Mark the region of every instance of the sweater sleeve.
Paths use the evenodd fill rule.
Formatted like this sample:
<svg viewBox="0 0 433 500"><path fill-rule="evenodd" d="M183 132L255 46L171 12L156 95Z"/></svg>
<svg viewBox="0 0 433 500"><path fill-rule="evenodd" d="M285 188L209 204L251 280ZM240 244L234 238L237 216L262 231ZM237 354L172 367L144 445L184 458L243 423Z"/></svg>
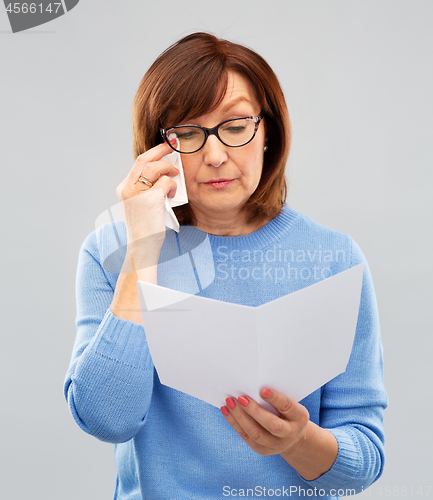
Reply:
<svg viewBox="0 0 433 500"><path fill-rule="evenodd" d="M77 334L69 367L64 386L64 392L71 412L78 425L86 432L103 441L118 443L131 439L144 425L152 394L154 367L149 352L143 326L114 316L109 307L113 297L116 278L105 272L101 264L100 252L96 231L85 240L80 250L76 283L77 305Z"/></svg>
<svg viewBox="0 0 433 500"><path fill-rule="evenodd" d="M325 489L331 496L342 495L337 489L359 493L379 478L382 473L384 465L384 446L383 411L387 405L387 398L383 381L383 369L382 348L376 299L370 272L366 261L358 245L352 239L351 267L364 262L364 272L359 314L353 347L346 371L326 384L322 389L320 420L320 426L333 433L338 443L338 454L332 468L314 481L307 481L309 488Z"/></svg>

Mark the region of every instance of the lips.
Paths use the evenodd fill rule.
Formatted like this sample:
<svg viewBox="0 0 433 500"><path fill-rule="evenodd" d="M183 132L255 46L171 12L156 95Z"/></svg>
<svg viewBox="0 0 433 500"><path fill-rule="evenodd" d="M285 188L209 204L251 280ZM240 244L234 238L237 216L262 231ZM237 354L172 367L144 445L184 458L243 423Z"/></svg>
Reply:
<svg viewBox="0 0 433 500"><path fill-rule="evenodd" d="M216 189L220 189L229 186L235 179L220 178L218 179L212 179L204 183L205 184L211 187Z"/></svg>

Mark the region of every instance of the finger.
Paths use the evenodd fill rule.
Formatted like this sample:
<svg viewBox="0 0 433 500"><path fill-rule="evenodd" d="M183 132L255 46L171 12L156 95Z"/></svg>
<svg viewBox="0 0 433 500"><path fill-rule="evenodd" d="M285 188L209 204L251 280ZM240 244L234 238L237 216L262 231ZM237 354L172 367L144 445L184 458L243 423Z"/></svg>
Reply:
<svg viewBox="0 0 433 500"><path fill-rule="evenodd" d="M227 406L223 406L222 405L221 410L224 416L227 421L236 431L242 438L242 439L246 440L250 437L248 435L242 428L238 423L229 410Z"/></svg>
<svg viewBox="0 0 433 500"><path fill-rule="evenodd" d="M173 149L165 142L157 145L143 153L138 156L136 160L143 161L141 160L148 161L156 161L160 159L167 154L173 152Z"/></svg>
<svg viewBox="0 0 433 500"><path fill-rule="evenodd" d="M234 398L227 398L226 402L230 410L230 414L235 420L238 426L242 429L243 433L247 435L249 439L263 446L271 448L275 447L277 445L278 437L274 436L256 420L246 412L244 407L239 404ZM242 435L240 436L248 442L248 440Z"/></svg>
<svg viewBox="0 0 433 500"><path fill-rule="evenodd" d="M177 188L177 184L175 180L170 177L164 175L158 179L150 189L153 190L161 189L163 193L164 196L168 196L170 194L169 198L172 198L175 194Z"/></svg>
<svg viewBox="0 0 433 500"><path fill-rule="evenodd" d="M137 174L135 168L132 169L128 175L128 180L133 183L140 182L138 178L142 175L154 184L161 176L166 175L173 177L179 174L179 170L170 163L166 161L160 161L162 160L143 164Z"/></svg>
<svg viewBox="0 0 433 500"><path fill-rule="evenodd" d="M247 396L241 396L237 398L239 403L242 406L245 413L246 413L256 422L273 436L280 438L286 438L290 436L291 428L290 423L286 420L270 412L255 401Z"/></svg>
<svg viewBox="0 0 433 500"><path fill-rule="evenodd" d="M162 157L174 151L171 148L167 143L163 143L158 145L142 154L138 156L131 170L131 174L138 176L139 176L144 165L151 162L155 162L161 160Z"/></svg>
<svg viewBox="0 0 433 500"><path fill-rule="evenodd" d="M260 393L261 397L275 408L282 416L289 421L297 421L301 424L306 423L309 419L309 414L307 409L302 405L275 390L265 388Z"/></svg>
<svg viewBox="0 0 433 500"><path fill-rule="evenodd" d="M247 444L258 453L266 454L267 449L259 444L254 442L237 421L227 407L228 406L222 406L221 410L226 420L246 443Z"/></svg>

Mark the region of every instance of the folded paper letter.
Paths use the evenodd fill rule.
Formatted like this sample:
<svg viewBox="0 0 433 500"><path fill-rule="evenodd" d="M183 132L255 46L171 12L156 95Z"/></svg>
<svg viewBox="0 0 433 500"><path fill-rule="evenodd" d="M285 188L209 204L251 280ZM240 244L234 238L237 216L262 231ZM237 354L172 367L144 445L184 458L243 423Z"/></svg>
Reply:
<svg viewBox="0 0 433 500"><path fill-rule="evenodd" d="M361 292L364 265L360 264L324 280L257 307L250 307L187 294L144 282L138 280L138 286L144 326L151 355L161 383L219 407L228 396L248 395L266 407L259 395L260 388L271 387L298 401L345 371L350 356L356 328Z"/></svg>

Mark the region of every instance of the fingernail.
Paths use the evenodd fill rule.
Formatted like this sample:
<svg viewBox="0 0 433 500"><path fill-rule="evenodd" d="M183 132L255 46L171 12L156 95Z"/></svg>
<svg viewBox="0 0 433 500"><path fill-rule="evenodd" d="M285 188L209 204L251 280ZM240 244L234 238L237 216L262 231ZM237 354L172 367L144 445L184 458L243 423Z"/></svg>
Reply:
<svg viewBox="0 0 433 500"><path fill-rule="evenodd" d="M226 399L226 402L230 409L234 409L236 405L233 399L229 397L229 398Z"/></svg>
<svg viewBox="0 0 433 500"><path fill-rule="evenodd" d="M176 145L177 141L177 140L178 139L174 138L169 141L171 143L169 144Z"/></svg>
<svg viewBox="0 0 433 500"><path fill-rule="evenodd" d="M238 402L243 406L245 407L248 406L249 402L249 401L245 396L241 396L237 398Z"/></svg>
<svg viewBox="0 0 433 500"><path fill-rule="evenodd" d="M221 411L225 417L226 416L229 414L229 411L226 406L222 406L221 409Z"/></svg>
<svg viewBox="0 0 433 500"><path fill-rule="evenodd" d="M265 398L269 398L271 393L270 392L268 389L265 389L262 393L262 397Z"/></svg>

